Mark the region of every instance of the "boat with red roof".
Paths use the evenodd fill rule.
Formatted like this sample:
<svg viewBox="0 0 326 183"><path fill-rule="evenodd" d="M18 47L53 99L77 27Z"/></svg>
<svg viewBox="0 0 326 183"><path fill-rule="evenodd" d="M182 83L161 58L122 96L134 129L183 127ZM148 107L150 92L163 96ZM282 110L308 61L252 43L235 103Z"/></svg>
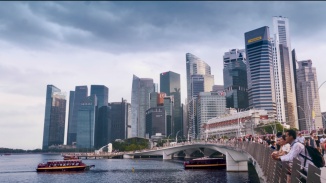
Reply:
<svg viewBox="0 0 326 183"><path fill-rule="evenodd" d="M42 163L38 164L37 168L37 172L47 172L64 171L83 171L88 170L93 167L95 167L95 165L92 165L88 166L80 160L61 160L59 161L49 161L46 163Z"/></svg>
<svg viewBox="0 0 326 183"><path fill-rule="evenodd" d="M204 158L199 158L187 161L184 162L184 167L185 169L190 168L225 168L226 166L226 160L223 158L212 158L202 157Z"/></svg>

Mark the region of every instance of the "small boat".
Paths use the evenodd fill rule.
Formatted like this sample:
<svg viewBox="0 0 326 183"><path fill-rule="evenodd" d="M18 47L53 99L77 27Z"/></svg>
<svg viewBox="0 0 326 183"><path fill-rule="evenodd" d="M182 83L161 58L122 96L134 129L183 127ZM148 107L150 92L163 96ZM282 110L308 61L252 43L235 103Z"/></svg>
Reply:
<svg viewBox="0 0 326 183"><path fill-rule="evenodd" d="M199 158L187 161L184 162L184 167L185 169L190 168L225 168L226 166L226 160L223 158L209 158L205 157L203 158Z"/></svg>
<svg viewBox="0 0 326 183"><path fill-rule="evenodd" d="M11 155L11 153L4 153L5 156L7 156Z"/></svg>
<svg viewBox="0 0 326 183"><path fill-rule="evenodd" d="M37 172L46 172L65 171L83 171L88 170L93 167L95 167L95 165L92 165L88 166L85 164L80 160L61 160L59 161L49 161L46 163L40 163L37 167Z"/></svg>
<svg viewBox="0 0 326 183"><path fill-rule="evenodd" d="M74 155L63 155L64 160L75 160L79 159L79 157Z"/></svg>

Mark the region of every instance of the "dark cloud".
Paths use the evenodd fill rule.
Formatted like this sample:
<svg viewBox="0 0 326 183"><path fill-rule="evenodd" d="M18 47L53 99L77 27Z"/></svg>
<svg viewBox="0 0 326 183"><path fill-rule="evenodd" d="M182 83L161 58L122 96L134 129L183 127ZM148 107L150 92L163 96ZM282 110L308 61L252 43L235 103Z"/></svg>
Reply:
<svg viewBox="0 0 326 183"><path fill-rule="evenodd" d="M294 38L325 29L325 25L321 24L326 16L321 13L325 8L326 3L320 2L30 2L14 3L6 2L0 9L0 38L9 42L14 42L27 47L38 48L47 48L52 46L53 42L73 45L115 53L121 53L125 52L173 50L179 47L192 44L196 45L209 44L217 47L221 45L229 47L233 44L237 46L243 44L243 33L265 25L271 26L272 16L279 15L289 17L291 29Z"/></svg>

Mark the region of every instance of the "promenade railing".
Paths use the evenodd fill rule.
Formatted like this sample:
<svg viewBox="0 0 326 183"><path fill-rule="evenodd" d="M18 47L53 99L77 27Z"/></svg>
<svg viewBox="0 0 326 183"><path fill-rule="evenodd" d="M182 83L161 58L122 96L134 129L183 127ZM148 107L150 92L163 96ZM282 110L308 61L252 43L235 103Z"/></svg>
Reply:
<svg viewBox="0 0 326 183"><path fill-rule="evenodd" d="M221 143L222 144L232 147L237 150L245 152L252 157L253 165L256 166L258 165L262 171L263 177L264 182L271 183L289 183L287 182L296 183L302 182L313 183L317 183L326 182L326 179L321 178L321 169L309 163L307 174L302 171L303 167L301 166L301 162L296 158L291 162L284 162L276 161L271 158L271 153L275 150L263 144L252 142L235 142L229 141L231 142Z"/></svg>

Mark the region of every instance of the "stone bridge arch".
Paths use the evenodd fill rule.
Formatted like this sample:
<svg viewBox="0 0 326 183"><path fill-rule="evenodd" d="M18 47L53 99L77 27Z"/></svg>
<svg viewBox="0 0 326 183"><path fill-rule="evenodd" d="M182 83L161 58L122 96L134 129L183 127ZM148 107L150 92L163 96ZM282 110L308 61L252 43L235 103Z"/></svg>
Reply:
<svg viewBox="0 0 326 183"><path fill-rule="evenodd" d="M248 167L247 163L248 159L248 155L247 157L244 152L240 152L231 147L218 144L197 143L195 144L179 145L167 147L155 150L151 150L139 152L131 153L125 155L124 158L133 158L133 156L138 155L136 156L149 155L162 155L164 160L165 159L171 159L173 154L182 151L190 152L194 150L197 150L201 148L207 149L206 152L207 154L216 152L216 151L220 152L226 156L227 167L227 171L248 171Z"/></svg>

